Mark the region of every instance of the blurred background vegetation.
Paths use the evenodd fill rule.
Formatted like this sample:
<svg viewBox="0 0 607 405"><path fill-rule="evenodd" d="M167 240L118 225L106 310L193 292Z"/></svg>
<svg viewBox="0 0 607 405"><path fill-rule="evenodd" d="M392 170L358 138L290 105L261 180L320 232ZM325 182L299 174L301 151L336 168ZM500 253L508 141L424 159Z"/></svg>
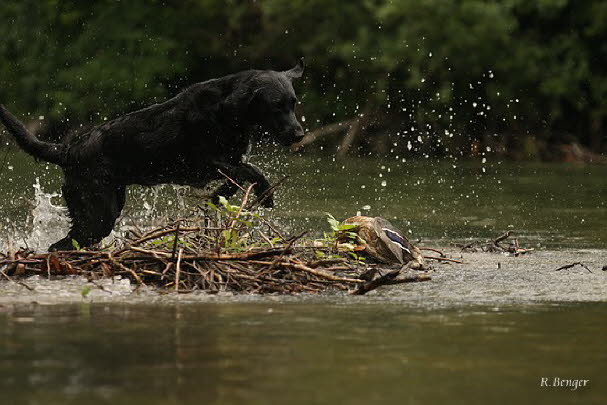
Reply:
<svg viewBox="0 0 607 405"><path fill-rule="evenodd" d="M607 2L600 0L422 0L133 0L129 1L103 0L92 2L49 0L4 1L0 7L0 102L31 123L38 122L38 134L54 140L81 124L88 126L171 96L190 84L249 68L288 70L301 55L307 60L305 79L296 86L302 102L298 108L305 127L321 137L305 148L333 153L421 156L475 156L489 151L516 159L573 160L600 160L606 150L607 100ZM341 127L327 125L343 122ZM5 133L3 144L10 141Z"/></svg>

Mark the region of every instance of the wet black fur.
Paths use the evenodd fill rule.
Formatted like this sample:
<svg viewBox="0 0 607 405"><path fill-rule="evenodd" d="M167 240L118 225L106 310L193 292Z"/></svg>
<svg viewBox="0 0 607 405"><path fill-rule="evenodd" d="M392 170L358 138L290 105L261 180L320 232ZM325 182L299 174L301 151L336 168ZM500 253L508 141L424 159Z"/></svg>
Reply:
<svg viewBox="0 0 607 405"><path fill-rule="evenodd" d="M62 189L72 223L68 235L51 246L49 250L73 250L72 238L82 246L90 246L109 234L124 206L126 186L131 184L152 185L168 183L202 187L211 181L222 178L219 170L241 183L255 183L254 190L258 196L269 188L269 182L260 170L243 159L250 143L251 132L256 128L260 128L286 147L302 138L303 131L294 114L296 98L291 81L303 73L303 60L294 68L285 72L251 70L195 84L168 101L119 117L85 133L68 137L62 144L53 144L40 141L27 131L21 123L0 104L0 119L25 151L41 159L60 165L64 173L65 181ZM230 197L236 192L235 186L226 181L214 195ZM273 206L272 197L265 200L265 206Z"/></svg>

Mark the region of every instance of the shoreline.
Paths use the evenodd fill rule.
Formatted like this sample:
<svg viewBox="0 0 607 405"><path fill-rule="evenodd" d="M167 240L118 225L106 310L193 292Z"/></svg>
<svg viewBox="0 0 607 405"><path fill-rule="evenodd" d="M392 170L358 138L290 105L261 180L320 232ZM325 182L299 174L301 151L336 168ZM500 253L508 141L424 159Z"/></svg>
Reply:
<svg viewBox="0 0 607 405"><path fill-rule="evenodd" d="M363 305L370 304L399 305L407 308L432 309L486 306L525 307L539 305L564 305L576 303L596 303L607 302L607 271L601 270L607 263L607 249L561 250L542 250L515 257L492 253L459 253L459 249L442 248L447 257L463 260L464 264L444 263L433 263L433 269L429 274L433 279L423 283L412 283L382 287L362 297L339 293L275 295L194 292L186 294L158 290L151 287L138 287L125 278L96 280L94 284L79 276L56 280L47 280L39 275L20 280L25 282L34 290L30 291L23 286L6 280L0 281L0 308L33 304L51 305L91 303L110 304L152 304L159 305L220 303L224 304L255 303ZM583 263L588 269L578 265L558 271L557 268L579 262Z"/></svg>

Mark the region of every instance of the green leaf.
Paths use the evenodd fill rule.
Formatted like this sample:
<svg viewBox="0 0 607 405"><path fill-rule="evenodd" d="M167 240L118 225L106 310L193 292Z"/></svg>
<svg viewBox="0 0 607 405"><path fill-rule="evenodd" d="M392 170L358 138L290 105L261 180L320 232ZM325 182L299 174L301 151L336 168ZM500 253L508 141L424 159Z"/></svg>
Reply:
<svg viewBox="0 0 607 405"><path fill-rule="evenodd" d="M230 206L229 205L229 203L225 197L221 196L219 196L219 203L224 207Z"/></svg>
<svg viewBox="0 0 607 405"><path fill-rule="evenodd" d="M81 292L81 296L84 298L86 298L92 290L93 287L89 286L86 286L82 288Z"/></svg>
<svg viewBox="0 0 607 405"><path fill-rule="evenodd" d="M71 239L72 246L77 250L81 250L81 247L77 240L73 239Z"/></svg>
<svg viewBox="0 0 607 405"><path fill-rule="evenodd" d="M219 209L214 203L210 202L206 202L206 205L213 209L217 211L219 211Z"/></svg>
<svg viewBox="0 0 607 405"><path fill-rule="evenodd" d="M335 232L339 230L339 226L340 224L330 213L326 212L325 213L327 216L327 221L329 224L332 230Z"/></svg>

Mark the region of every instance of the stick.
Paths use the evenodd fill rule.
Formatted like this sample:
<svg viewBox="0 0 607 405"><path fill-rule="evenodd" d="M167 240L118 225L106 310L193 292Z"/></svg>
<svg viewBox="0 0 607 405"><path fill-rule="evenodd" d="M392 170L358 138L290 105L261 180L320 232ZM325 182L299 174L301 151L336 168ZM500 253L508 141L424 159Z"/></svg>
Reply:
<svg viewBox="0 0 607 405"><path fill-rule="evenodd" d="M425 247L419 247L420 250L431 251L439 254L441 255L439 256L444 258L446 255L441 251L433 248Z"/></svg>
<svg viewBox="0 0 607 405"><path fill-rule="evenodd" d="M427 256L423 256L423 258L428 259L440 261L457 263L460 264L465 264L463 263L465 262L452 259L445 258L439 257Z"/></svg>
<svg viewBox="0 0 607 405"><path fill-rule="evenodd" d="M181 222L178 222L176 227L175 232L173 248L172 253L171 260L174 260L176 253L178 243L180 224L181 226Z"/></svg>
<svg viewBox="0 0 607 405"><path fill-rule="evenodd" d="M351 295L363 295L377 288L382 285L386 284L389 280L393 280L400 272L400 270L393 270L369 282L366 282L351 293Z"/></svg>
<svg viewBox="0 0 607 405"><path fill-rule="evenodd" d="M301 264L285 263L280 263L282 266L291 268L309 273L326 279L332 281L338 281L350 283L355 283L359 284L361 283L365 283L365 281L360 279L346 278L334 276L319 270L316 270L309 267Z"/></svg>
<svg viewBox="0 0 607 405"><path fill-rule="evenodd" d="M220 169L217 169L219 173L223 176L229 181L236 186L242 191L245 192L245 189L239 184L234 180L226 174Z"/></svg>
<svg viewBox="0 0 607 405"><path fill-rule="evenodd" d="M15 283L24 287L30 291L34 291L34 288L33 288L25 283L23 282L13 280L13 279L4 272L4 270L0 270L0 274L9 281Z"/></svg>
<svg viewBox="0 0 607 405"><path fill-rule="evenodd" d="M318 138L338 132L343 130L347 130L353 124L354 118L349 120L343 121L336 123L330 124L320 128L314 130L307 133L301 141L291 147L291 151L297 151L303 147L314 142Z"/></svg>
<svg viewBox="0 0 607 405"><path fill-rule="evenodd" d="M251 190L254 186L257 183L253 183L248 186L248 187L244 193L244 195L240 206L235 218L231 221L231 223L228 228L229 229L227 230L231 232L242 212L246 204Z"/></svg>
<svg viewBox="0 0 607 405"><path fill-rule="evenodd" d="M581 262L574 262L574 263L562 266L556 269L555 271L559 271L569 269L577 265L578 265L584 268L589 272L592 273L592 272L586 265Z"/></svg>
<svg viewBox="0 0 607 405"><path fill-rule="evenodd" d="M114 256L117 256L127 251L133 247L141 244L150 240L156 239L162 236L175 232L177 228L173 228L155 232L137 240L132 242L123 248L113 253ZM193 228L185 228L179 230L182 232L197 232L201 230L198 226Z"/></svg>
<svg viewBox="0 0 607 405"><path fill-rule="evenodd" d="M255 199L247 209L250 210L259 204L260 204L271 195L272 195L274 191L284 183L289 177L290 176L285 176L282 178L277 182L272 185L267 189L259 196Z"/></svg>
<svg viewBox="0 0 607 405"><path fill-rule="evenodd" d="M300 239L308 233L307 231L303 231L298 235L294 237L292 237L284 249L283 255L286 254L291 251L291 249L295 242Z"/></svg>
<svg viewBox="0 0 607 405"><path fill-rule="evenodd" d="M242 260L260 258L278 255L284 253L284 248L275 248L269 250L254 252L235 253L233 254L224 253L216 254L215 253L209 254L203 254L187 256L182 257L185 260Z"/></svg>
<svg viewBox="0 0 607 405"><path fill-rule="evenodd" d="M320 266L327 265L342 263L346 263L348 261L344 258L332 258L330 259L324 259L313 261L308 263L308 266L312 268L316 268Z"/></svg>
<svg viewBox="0 0 607 405"><path fill-rule="evenodd" d="M430 276L425 274L417 275L410 275L404 278L400 279L395 278L398 274L400 270L396 270L388 273L366 284L359 287L350 294L353 295L363 295L372 290L380 286L385 285L392 285L406 283L427 281L432 280Z"/></svg>
<svg viewBox="0 0 607 405"><path fill-rule="evenodd" d="M139 285L144 284L143 282L137 273L133 270L127 267L115 259L112 254L108 254L109 261L114 265L116 266L125 272L130 273Z"/></svg>
<svg viewBox="0 0 607 405"><path fill-rule="evenodd" d="M175 286L175 291L178 292L179 290L180 276L181 268L180 266L182 257L183 249L181 248L180 247L179 252L177 259L176 267Z"/></svg>
<svg viewBox="0 0 607 405"><path fill-rule="evenodd" d="M264 218L260 216L259 215L259 219L271 229L283 242L286 242L286 240L282 234L268 221Z"/></svg>
<svg viewBox="0 0 607 405"><path fill-rule="evenodd" d="M493 241L495 245L499 247L499 243L508 238L512 235L513 232L509 230L505 233L497 238Z"/></svg>

